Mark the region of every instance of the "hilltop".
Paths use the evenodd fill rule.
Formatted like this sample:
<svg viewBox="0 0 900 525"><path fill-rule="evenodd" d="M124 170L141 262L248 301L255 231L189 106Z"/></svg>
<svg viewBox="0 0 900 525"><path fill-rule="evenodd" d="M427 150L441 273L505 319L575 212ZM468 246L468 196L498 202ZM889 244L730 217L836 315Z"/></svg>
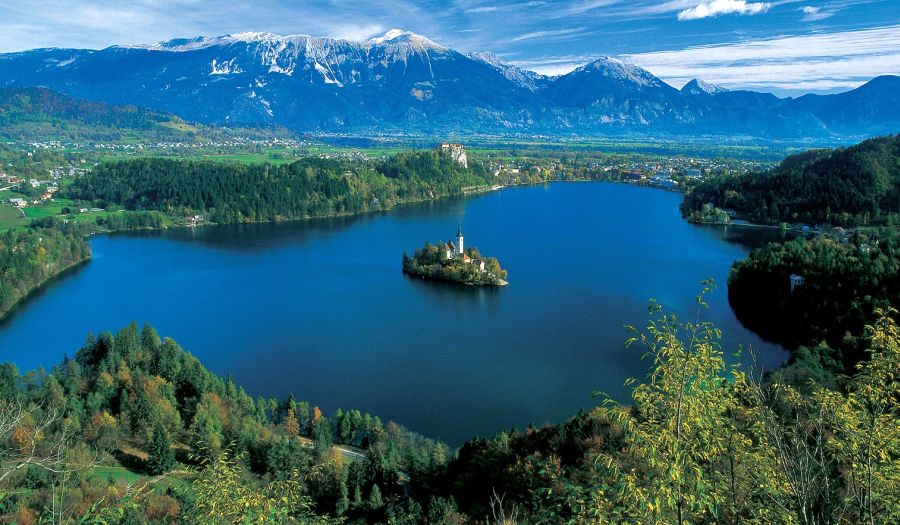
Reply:
<svg viewBox="0 0 900 525"><path fill-rule="evenodd" d="M788 157L772 170L726 178L711 179L700 184L687 193L682 206L683 215L702 220L703 206L709 204L716 208L732 210L736 217L763 224L793 223L847 225L881 224L888 225L900 225L900 136L894 135L867 140L851 147L832 150L812 150Z"/></svg>

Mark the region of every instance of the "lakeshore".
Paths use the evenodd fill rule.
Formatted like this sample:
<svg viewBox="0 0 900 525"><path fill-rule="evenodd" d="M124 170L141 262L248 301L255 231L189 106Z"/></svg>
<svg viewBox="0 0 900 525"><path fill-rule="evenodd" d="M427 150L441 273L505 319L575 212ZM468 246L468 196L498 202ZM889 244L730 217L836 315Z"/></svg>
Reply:
<svg viewBox="0 0 900 525"><path fill-rule="evenodd" d="M637 352L623 350L624 325L642 319L651 296L683 316L691 315L700 280L713 276L719 284L704 315L727 333L722 347L753 346L766 370L780 365L788 354L742 327L731 311L724 288L731 262L745 258L750 249L775 239L777 232L760 229L723 229L691 225L679 217L679 194L626 184L584 183L535 185L399 206L388 212L274 223L237 224L91 235L94 258L46 287L0 327L0 360L14 358L22 370L51 365L82 344L86 334L151 320L220 375L230 374L253 395L296 395L320 403L326 413L340 406L355 406L403 423L420 432L458 444L475 434L486 435L501 429L560 421L593 402L588 394L600 387L616 399L628 400L624 379L644 375L646 364ZM401 251L455 231L461 218L467 241L497 254L512 277L510 287L439 285L400 274ZM462 418L441 417L433 407L467 415ZM18 349L34 349L25 356Z"/></svg>

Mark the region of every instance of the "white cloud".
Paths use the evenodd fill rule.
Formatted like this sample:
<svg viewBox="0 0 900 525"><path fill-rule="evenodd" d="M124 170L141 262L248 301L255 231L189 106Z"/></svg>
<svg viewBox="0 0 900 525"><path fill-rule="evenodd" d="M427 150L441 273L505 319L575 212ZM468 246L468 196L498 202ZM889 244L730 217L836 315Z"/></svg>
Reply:
<svg viewBox="0 0 900 525"><path fill-rule="evenodd" d="M565 74L595 59L596 57L585 55L560 55L558 56L547 56L535 59L512 60L509 62L520 68L537 72L544 75L553 76Z"/></svg>
<svg viewBox="0 0 900 525"><path fill-rule="evenodd" d="M673 85L680 85L695 77L729 88L773 89L778 88L787 90L852 88L873 77L888 74L900 75L900 25L872 29L804 35L695 47L678 50L625 55L620 57L644 67Z"/></svg>
<svg viewBox="0 0 900 525"><path fill-rule="evenodd" d="M772 3L754 2L748 2L745 0L711 0L679 12L677 16L678 20L694 20L730 14L753 15L764 13L771 7Z"/></svg>
<svg viewBox="0 0 900 525"><path fill-rule="evenodd" d="M569 6L558 14L566 16L578 15L580 14L621 3L623 0L588 0L590 1L576 2Z"/></svg>
<svg viewBox="0 0 900 525"><path fill-rule="evenodd" d="M820 7L804 6L800 9L804 15L801 21L810 22L817 21L826 19L834 15L836 11L834 10L827 10Z"/></svg>
<svg viewBox="0 0 900 525"><path fill-rule="evenodd" d="M470 14L474 14L487 13L498 11L500 8L496 6L481 6L483 7L478 7L466 9L465 12Z"/></svg>
<svg viewBox="0 0 900 525"><path fill-rule="evenodd" d="M371 37L383 34L386 28L379 24L355 25L349 24L347 25L337 25L332 27L326 31L326 35L333 38L343 39L353 41L364 41Z"/></svg>
<svg viewBox="0 0 900 525"><path fill-rule="evenodd" d="M536 65L528 68L540 74L550 76L557 76L566 74L585 64L581 63L560 63L558 64Z"/></svg>
<svg viewBox="0 0 900 525"><path fill-rule="evenodd" d="M489 5L469 7L464 7L463 12L467 14L482 14L502 12L520 12L532 8L545 6L547 2L542 0L534 0L530 2L494 5Z"/></svg>
<svg viewBox="0 0 900 525"><path fill-rule="evenodd" d="M537 31L518 35L510 39L511 42L515 42L539 38L555 37L583 32L585 28L581 28L574 28L554 30Z"/></svg>

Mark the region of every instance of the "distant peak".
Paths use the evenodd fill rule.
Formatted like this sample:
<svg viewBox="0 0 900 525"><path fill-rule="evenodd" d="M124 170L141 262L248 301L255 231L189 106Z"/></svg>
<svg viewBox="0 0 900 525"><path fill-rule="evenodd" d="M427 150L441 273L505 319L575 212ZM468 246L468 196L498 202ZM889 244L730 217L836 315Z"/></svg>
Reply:
<svg viewBox="0 0 900 525"><path fill-rule="evenodd" d="M384 34L380 37L374 37L370 39L370 42L377 44L380 44L385 42L395 40L407 36L418 36L413 33L398 29L391 29Z"/></svg>
<svg viewBox="0 0 900 525"><path fill-rule="evenodd" d="M370 44L377 45L409 43L417 47L433 48L438 49L443 49L443 47L431 40L425 37L412 32L399 29L391 29L381 36L372 38L368 41Z"/></svg>
<svg viewBox="0 0 900 525"><path fill-rule="evenodd" d="M610 63L615 63L624 64L624 62L620 60L613 57L604 55L597 58L591 63L595 64Z"/></svg>
<svg viewBox="0 0 900 525"><path fill-rule="evenodd" d="M706 82L700 79L693 79L682 87L681 91L685 93L694 94L715 94L727 91L725 88Z"/></svg>
<svg viewBox="0 0 900 525"><path fill-rule="evenodd" d="M648 71L634 64L628 63L616 58L608 56L602 56L585 65L578 68L570 74L599 72L608 77L647 86L660 83L659 79Z"/></svg>
<svg viewBox="0 0 900 525"><path fill-rule="evenodd" d="M606 70L637 71L646 71L636 65L624 62L616 58L608 56L602 56L578 69L587 70Z"/></svg>

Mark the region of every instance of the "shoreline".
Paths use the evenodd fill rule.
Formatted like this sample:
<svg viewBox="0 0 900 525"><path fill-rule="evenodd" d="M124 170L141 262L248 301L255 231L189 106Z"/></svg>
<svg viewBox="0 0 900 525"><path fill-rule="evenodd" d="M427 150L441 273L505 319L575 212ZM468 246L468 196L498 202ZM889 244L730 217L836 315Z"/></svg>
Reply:
<svg viewBox="0 0 900 525"><path fill-rule="evenodd" d="M123 229L95 229L83 234L85 241L96 235L126 234L130 232L161 232L171 229L193 229L199 227L284 223L289 222L299 222L324 219L352 217L378 213L388 213L401 206L431 202L454 198L463 198L500 191L511 188L524 187L555 183L597 183L630 184L626 181L604 180L595 180L587 178L580 178L569 180L558 180L527 182L512 184L499 184L463 189L461 193L431 198L402 200L385 209L353 212L332 213L293 218L277 218L273 220L215 223L210 221L191 226L186 224L168 224L157 227L143 227ZM92 255L84 259L73 263L31 289L11 305L6 311L0 312L0 325L5 324L13 313L30 297L42 290L54 280L73 268L91 260ZM406 273L411 276L433 281L450 282L467 286L490 287L498 288L509 285L508 281L495 285L478 285L424 277ZM652 186L635 185L641 187L666 191L665 189Z"/></svg>
<svg viewBox="0 0 900 525"><path fill-rule="evenodd" d="M404 268L402 272L409 277L425 281L446 283L450 283L462 286L477 288L500 288L509 285L508 281L499 278L499 283L472 283L439 277L429 276L428 275L411 272Z"/></svg>
<svg viewBox="0 0 900 525"><path fill-rule="evenodd" d="M79 266L85 265L92 260L93 255L91 251L88 256L75 261L49 276L44 280L29 289L5 310L0 312L0 328L11 320L15 313L24 307L25 303L40 293L51 283L55 280L63 277L65 274Z"/></svg>

